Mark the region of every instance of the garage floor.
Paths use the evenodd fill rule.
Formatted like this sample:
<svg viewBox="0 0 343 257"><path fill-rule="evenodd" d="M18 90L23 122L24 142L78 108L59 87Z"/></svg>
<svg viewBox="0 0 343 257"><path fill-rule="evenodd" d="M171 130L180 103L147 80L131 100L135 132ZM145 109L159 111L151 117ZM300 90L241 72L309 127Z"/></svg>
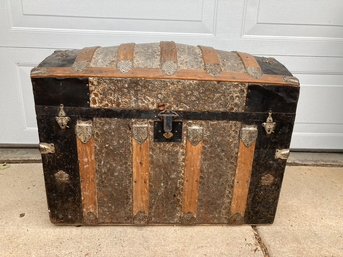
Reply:
<svg viewBox="0 0 343 257"><path fill-rule="evenodd" d="M0 256L101 256L183 256L232 256L247 257L252 256L293 257L332 256L339 257L343 256L343 168L335 167L289 166L286 171L275 223L268 226L206 226L184 227L167 226L149 227L112 226L104 227L64 227L52 225L49 221L48 216L41 164L14 164L0 165Z"/></svg>

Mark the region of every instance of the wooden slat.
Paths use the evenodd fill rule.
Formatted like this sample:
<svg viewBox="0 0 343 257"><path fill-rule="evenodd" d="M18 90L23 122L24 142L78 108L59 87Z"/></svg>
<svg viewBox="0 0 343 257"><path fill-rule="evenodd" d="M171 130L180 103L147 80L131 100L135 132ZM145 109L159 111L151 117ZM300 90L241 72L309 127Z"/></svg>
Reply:
<svg viewBox="0 0 343 257"><path fill-rule="evenodd" d="M249 131L255 133L254 138L251 144L247 145L242 138L242 134L245 128L243 127L241 131L241 140L240 140L238 156L236 173L235 177L233 193L231 204L231 214L230 223L237 224L244 223L244 217L247 204L247 200L250 182L255 149L256 141L257 131L256 127L251 127L249 128L256 131Z"/></svg>
<svg viewBox="0 0 343 257"><path fill-rule="evenodd" d="M262 70L254 56L251 55L246 53L238 52L237 52L243 63L248 74L255 78L260 78L263 74Z"/></svg>
<svg viewBox="0 0 343 257"><path fill-rule="evenodd" d="M219 64L220 66L220 60L215 49L211 47L201 46L198 47L201 49L203 61L204 61L204 64Z"/></svg>
<svg viewBox="0 0 343 257"><path fill-rule="evenodd" d="M76 58L72 66L73 69L77 71L82 71L90 66L90 63L92 59L95 52L99 47L88 47L90 48L85 48L81 50L81 51Z"/></svg>
<svg viewBox="0 0 343 257"><path fill-rule="evenodd" d="M161 63L162 64L169 61L176 63L177 63L177 50L175 42L171 41L161 41L160 43L161 55L160 53Z"/></svg>
<svg viewBox="0 0 343 257"><path fill-rule="evenodd" d="M78 154L80 175L81 185L82 201L83 213L83 219L85 224L96 224L98 216L97 189L96 184L96 173L95 150L95 146L94 139L90 138L88 142L84 143L77 137L77 148Z"/></svg>
<svg viewBox="0 0 343 257"><path fill-rule="evenodd" d="M193 146L188 140L186 146L186 156L185 165L184 182L183 203L182 210L184 214L190 214L196 216L198 205L199 185L200 177L201 157L203 146L202 142L197 145Z"/></svg>
<svg viewBox="0 0 343 257"><path fill-rule="evenodd" d="M160 65L162 70L165 74L170 75L174 74L177 70L177 50L175 42L170 41L170 42L165 41L161 41L160 44Z"/></svg>
<svg viewBox="0 0 343 257"><path fill-rule="evenodd" d="M133 213L134 223L146 223L148 215L149 209L149 182L150 160L149 156L150 154L150 143L148 139L145 139L144 142L140 142L133 138L132 141L133 167ZM147 128L142 129L148 129Z"/></svg>
<svg viewBox="0 0 343 257"><path fill-rule="evenodd" d="M133 69L133 65L134 53L135 44L133 43L128 43L126 44L121 44L118 49L118 55L117 66L118 70L122 73L127 73Z"/></svg>
<svg viewBox="0 0 343 257"><path fill-rule="evenodd" d="M185 165L184 176L183 199L182 205L183 219L183 223L194 223L196 219L198 204L199 190L200 176L202 153L203 145L202 141L203 133L203 128L198 126L192 126L188 128L187 135L186 150Z"/></svg>
<svg viewBox="0 0 343 257"><path fill-rule="evenodd" d="M118 62L123 61L131 61L132 63L134 56L134 51L135 43L127 43L125 44L121 44L118 49Z"/></svg>
<svg viewBox="0 0 343 257"><path fill-rule="evenodd" d="M287 77L287 81L285 80L285 76L264 74L258 79L253 77L246 73L232 72L223 72L216 76L209 76L208 73L202 70L179 70L174 74L170 76L166 76L160 69L134 69L127 73L123 73L115 68L105 68L97 67L87 68L81 71L77 71L68 67L57 67L52 68L43 67L39 68L34 68L31 72L31 78L85 78L92 77L115 78L134 78L157 79L169 79L192 80L227 82L256 83L270 85L299 86L298 80L294 77ZM294 78L291 81L290 78Z"/></svg>
<svg viewBox="0 0 343 257"><path fill-rule="evenodd" d="M207 73L213 76L218 76L222 71L220 60L216 50L214 48L210 47L203 46L199 46L200 50L201 49L203 61L204 61L205 69Z"/></svg>

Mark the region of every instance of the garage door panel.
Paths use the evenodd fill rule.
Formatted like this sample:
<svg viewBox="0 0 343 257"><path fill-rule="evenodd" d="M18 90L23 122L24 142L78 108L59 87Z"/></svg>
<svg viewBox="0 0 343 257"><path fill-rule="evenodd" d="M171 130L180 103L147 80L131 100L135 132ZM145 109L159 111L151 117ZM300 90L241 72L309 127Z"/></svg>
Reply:
<svg viewBox="0 0 343 257"><path fill-rule="evenodd" d="M46 31L59 29L60 30L79 30L80 32L92 30L99 31L121 31L146 32L150 31L154 32L175 33L213 33L213 28L214 18L216 11L216 1L206 0L195 0L185 1L177 0L173 1L161 0L160 1L152 0L140 1L136 0L116 1L106 0L99 2L91 0L78 1L74 0L52 0L48 1L44 0L12 0L9 6L10 10L12 28L29 29L42 29Z"/></svg>
<svg viewBox="0 0 343 257"><path fill-rule="evenodd" d="M104 46L115 45L126 42L151 42L163 40L173 40L180 43L204 45L209 45L218 49L248 52L256 55L273 56L286 65L300 80L302 84L298 110L292 143L292 148L303 149L343 149L343 117L340 112L343 108L343 71L343 21L341 11L343 4L341 0L333 0L328 3L324 0L277 1L271 0L199 0L181 1L153 0L141 1L137 0L99 1L86 0L82 1L70 0L0 0L0 63L2 79L0 83L2 91L7 93L0 96L0 112L3 123L0 127L0 144L36 144L38 140L29 73L30 69L55 49L76 48L99 45Z"/></svg>
<svg viewBox="0 0 343 257"><path fill-rule="evenodd" d="M343 19L340 11L343 9L343 2L338 0L329 2L325 0L305 0L297 1L293 0L289 1L261 0L247 0L245 8L246 9L244 33L246 35L281 37L299 37L303 38L310 37L324 37L342 39L343 37Z"/></svg>
<svg viewBox="0 0 343 257"><path fill-rule="evenodd" d="M32 88L29 75L32 68L40 62L44 57L52 52L52 50L40 49L32 49L4 48L0 48L0 67L2 78L0 85L1 92L0 111L1 122L0 131L0 145L15 144L23 145L24 144L38 144L38 135L35 114Z"/></svg>

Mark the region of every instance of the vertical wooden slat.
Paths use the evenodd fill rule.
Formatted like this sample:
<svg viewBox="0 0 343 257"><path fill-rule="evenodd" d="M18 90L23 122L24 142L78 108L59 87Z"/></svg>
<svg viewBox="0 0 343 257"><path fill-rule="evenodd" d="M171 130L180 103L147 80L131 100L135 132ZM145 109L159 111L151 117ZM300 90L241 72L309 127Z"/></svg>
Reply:
<svg viewBox="0 0 343 257"><path fill-rule="evenodd" d="M199 132L197 133L201 134L196 141L189 140L189 132L188 135L188 139L186 143L186 155L185 162L184 183L183 200L182 211L184 216L183 223L191 223L195 220L197 212L198 205L199 187L200 176L201 160L202 151L203 147L202 138L202 128L196 128ZM190 127L188 131L193 130Z"/></svg>
<svg viewBox="0 0 343 257"><path fill-rule="evenodd" d="M247 204L247 200L250 182L255 149L257 134L257 130L256 126L243 126L241 131L238 156L236 173L235 177L233 193L231 204L231 214L230 223L239 224L244 223L244 216Z"/></svg>
<svg viewBox="0 0 343 257"><path fill-rule="evenodd" d="M77 148L78 154L80 175L81 187L82 200L83 214L83 219L85 224L96 224L98 216L97 191L96 184L96 176L95 149L95 145L94 140L92 136L92 121L81 122L79 120L76 126L77 142Z"/></svg>
<svg viewBox="0 0 343 257"><path fill-rule="evenodd" d="M255 57L249 54L240 52L237 52L238 55L241 59L243 63L248 74L255 78L260 78L263 74L262 70Z"/></svg>
<svg viewBox="0 0 343 257"><path fill-rule="evenodd" d="M132 149L133 161L133 215L134 223L138 224L143 223L147 223L147 219L149 210L149 179L150 145L148 138L148 125L134 125L133 128Z"/></svg>
<svg viewBox="0 0 343 257"><path fill-rule="evenodd" d="M186 147L185 173L184 182L183 205L183 213L188 214L186 213L191 213L192 215L196 215L198 204L199 186L200 172L201 160L201 156L203 145L202 143L197 144L199 145L194 146L187 140Z"/></svg>

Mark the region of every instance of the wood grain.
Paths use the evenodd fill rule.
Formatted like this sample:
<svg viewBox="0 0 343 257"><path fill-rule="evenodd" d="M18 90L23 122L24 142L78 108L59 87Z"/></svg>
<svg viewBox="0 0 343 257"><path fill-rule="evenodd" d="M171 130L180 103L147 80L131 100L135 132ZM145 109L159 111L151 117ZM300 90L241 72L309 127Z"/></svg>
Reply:
<svg viewBox="0 0 343 257"><path fill-rule="evenodd" d="M82 200L83 214L83 219L85 224L96 224L98 216L97 190L96 183L96 169L95 154L94 152L95 148L94 139L92 138L86 143L81 142L81 140L77 137L77 148L78 154L80 175L81 187Z"/></svg>
<svg viewBox="0 0 343 257"><path fill-rule="evenodd" d="M244 144L242 140L240 140L238 156L236 173L235 177L233 193L231 204L231 216L230 223L237 224L244 223L244 217L247 204L247 200L250 182L255 149L256 141L254 142L248 147Z"/></svg>
<svg viewBox="0 0 343 257"><path fill-rule="evenodd" d="M255 78L260 78L263 74L262 70L255 57L247 53L237 52L243 63L248 74Z"/></svg>
<svg viewBox="0 0 343 257"><path fill-rule="evenodd" d="M201 48L202 56L205 65L208 64L219 64L220 66L220 60L218 56L217 52L214 48L205 46L199 46L200 50Z"/></svg>
<svg viewBox="0 0 343 257"><path fill-rule="evenodd" d="M246 73L234 72L223 72L216 76L210 76L205 70L179 70L170 76L165 75L160 69L150 69L144 68L138 69L132 69L130 72L124 73L115 68L103 68L97 67L87 68L81 71L77 71L68 67L55 67L53 68L39 67L33 69L31 73L31 78L85 78L92 77L115 78L134 78L157 79L164 79L197 80L207 81L230 82L252 83L265 84L265 86L271 85L290 86L299 86L299 82L285 81L284 76L276 75L268 75L264 74L259 78L255 78Z"/></svg>
<svg viewBox="0 0 343 257"><path fill-rule="evenodd" d="M205 68L206 72L211 75L217 77L222 71L220 60L216 50L214 48L210 47L203 46L199 46L199 47L201 50Z"/></svg>
<svg viewBox="0 0 343 257"><path fill-rule="evenodd" d="M73 69L77 71L81 71L89 67L90 63L95 52L99 47L88 47L90 48L85 48L81 50L81 51L76 58L72 66Z"/></svg>
<svg viewBox="0 0 343 257"><path fill-rule="evenodd" d="M160 43L161 55L160 53L161 62L161 66L166 62L170 61L177 64L177 50L175 42L169 41L161 41Z"/></svg>
<svg viewBox="0 0 343 257"><path fill-rule="evenodd" d="M185 214L190 214L195 217L197 213L198 204L199 188L200 175L201 159L203 145L204 144L200 143L195 146L193 146L191 142L187 141L186 146L186 154L185 165L184 182L183 201L182 212Z"/></svg>
<svg viewBox="0 0 343 257"><path fill-rule="evenodd" d="M121 44L118 49L118 62L123 61L131 61L132 63L134 56L134 51L135 43L129 43L125 44Z"/></svg>
<svg viewBox="0 0 343 257"><path fill-rule="evenodd" d="M133 212L134 220L136 215L148 215L149 209L149 172L150 160L149 156L150 150L149 151L150 145L149 140L145 140L145 142L141 144L134 139L132 139L133 163Z"/></svg>

